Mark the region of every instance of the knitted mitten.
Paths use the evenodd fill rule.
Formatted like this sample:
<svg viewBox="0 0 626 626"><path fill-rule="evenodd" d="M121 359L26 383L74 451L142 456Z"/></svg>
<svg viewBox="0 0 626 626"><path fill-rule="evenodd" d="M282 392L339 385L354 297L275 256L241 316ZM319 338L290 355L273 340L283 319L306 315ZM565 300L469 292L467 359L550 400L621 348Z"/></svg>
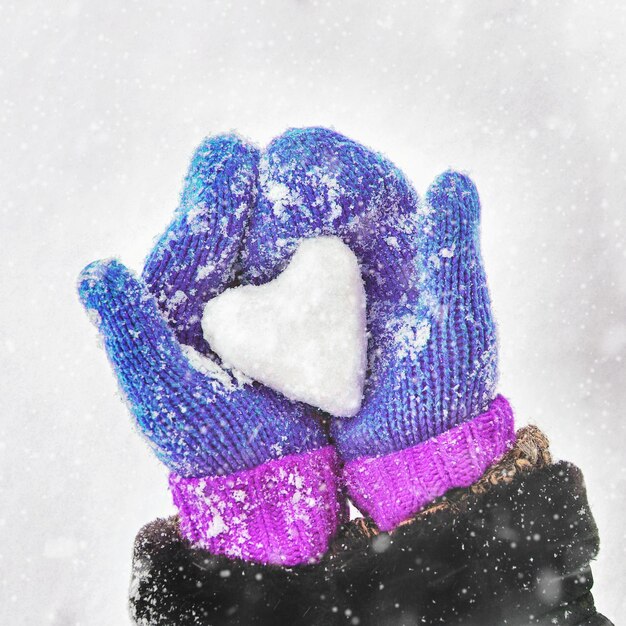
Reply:
<svg viewBox="0 0 626 626"><path fill-rule="evenodd" d="M139 427L160 459L171 471L170 482L183 536L213 553L262 562L292 565L315 559L324 552L339 521L334 447L329 446L318 424L304 414L303 408L267 388L235 379L206 356L209 352L200 327L201 309L208 299L225 289L232 281L241 249L243 233L255 203L258 171L258 151L232 135L208 139L195 153L176 216L147 259L142 280L116 260L92 262L81 274L78 294L102 333L107 352Z"/></svg>
<svg viewBox="0 0 626 626"><path fill-rule="evenodd" d="M260 161L260 196L250 224L244 264L246 278L256 283L272 279L284 268L300 239L328 234L339 236L351 247L360 261L367 297L369 342L368 347L369 368L362 407L355 418L334 421L332 432L344 464L344 478L353 501L387 531L448 489L472 484L496 458L503 454L514 437L512 412L506 399L496 395L497 363L496 333L479 248L479 198L469 177L449 170L432 184L423 204L401 172L385 158L330 130L315 128L289 131L272 142Z"/></svg>

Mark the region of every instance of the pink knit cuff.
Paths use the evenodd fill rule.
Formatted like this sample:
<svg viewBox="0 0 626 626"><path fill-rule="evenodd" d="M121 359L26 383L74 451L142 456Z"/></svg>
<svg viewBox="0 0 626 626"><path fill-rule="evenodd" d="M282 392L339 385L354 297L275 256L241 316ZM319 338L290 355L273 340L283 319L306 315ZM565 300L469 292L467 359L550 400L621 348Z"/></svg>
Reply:
<svg viewBox="0 0 626 626"><path fill-rule="evenodd" d="M181 534L198 547L204 548L215 554L252 561L290 566L316 561L327 549L330 539L338 527L340 506L338 501L337 456L332 445L314 451L269 461L257 467L227 476L191 478L170 474L170 488L179 513Z"/></svg>
<svg viewBox="0 0 626 626"><path fill-rule="evenodd" d="M411 517L433 499L446 493L449 489L469 486L479 478L490 465L511 447L515 439L512 408L503 396L497 396L486 412L439 435L405 450L378 457L363 457L347 463L344 469L344 479L350 496L358 508L372 517L381 530L388 531Z"/></svg>

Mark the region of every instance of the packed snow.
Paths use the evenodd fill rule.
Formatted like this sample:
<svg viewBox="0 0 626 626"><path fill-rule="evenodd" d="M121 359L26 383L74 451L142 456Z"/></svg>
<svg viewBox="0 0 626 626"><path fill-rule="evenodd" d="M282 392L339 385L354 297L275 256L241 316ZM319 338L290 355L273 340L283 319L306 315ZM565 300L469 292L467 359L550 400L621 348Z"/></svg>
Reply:
<svg viewBox="0 0 626 626"><path fill-rule="evenodd" d="M231 367L295 400L303 401L337 416L347 417L355 415L361 405L366 365L366 300L358 261L349 247L336 237L318 237L301 243L287 268L273 281L260 286L248 285L229 289L207 303L204 310L202 325L205 338L227 367Z"/></svg>

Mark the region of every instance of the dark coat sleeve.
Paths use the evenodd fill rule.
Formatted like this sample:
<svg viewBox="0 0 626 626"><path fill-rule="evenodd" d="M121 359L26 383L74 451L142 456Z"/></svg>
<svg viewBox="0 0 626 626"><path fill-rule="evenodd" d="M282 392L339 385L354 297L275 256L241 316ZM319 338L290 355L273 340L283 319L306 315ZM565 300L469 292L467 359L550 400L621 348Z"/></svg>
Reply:
<svg viewBox="0 0 626 626"><path fill-rule="evenodd" d="M512 481L439 509L399 528L392 535L380 534L369 540L352 541L336 552L334 562L341 608L358 617L360 624L405 624L556 625L609 625L609 621L597 614L591 592L593 582L590 565L598 550L598 532L589 508L581 472L571 464L559 463L516 476Z"/></svg>
<svg viewBox="0 0 626 626"><path fill-rule="evenodd" d="M221 625L308 625L330 624L331 602L336 593L331 588L333 578L328 569L328 563L292 568L257 564L213 555L204 550L191 548L186 540L180 537L176 518L156 520L142 528L135 541L132 576L130 590L130 612L137 624L154 626Z"/></svg>
<svg viewBox="0 0 626 626"><path fill-rule="evenodd" d="M386 625L459 624L489 626L538 624L604 626L612 624L596 612L591 591L593 582L590 565L598 550L598 532L588 505L581 471L566 462L518 473L509 481L493 485L482 493L449 494L441 502L389 534L377 532L368 521L354 521L344 526L327 557L318 565L290 568L258 565L215 556L191 547L179 537L175 518L155 521L142 529L136 540L130 598L131 612L137 623L148 625L314 625Z"/></svg>

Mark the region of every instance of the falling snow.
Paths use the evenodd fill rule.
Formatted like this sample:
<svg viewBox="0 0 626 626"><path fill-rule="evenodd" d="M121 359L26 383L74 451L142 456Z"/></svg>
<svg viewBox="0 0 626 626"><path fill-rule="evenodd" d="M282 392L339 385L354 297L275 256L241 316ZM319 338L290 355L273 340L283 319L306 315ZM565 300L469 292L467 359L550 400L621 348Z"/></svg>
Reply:
<svg viewBox="0 0 626 626"><path fill-rule="evenodd" d="M88 261L116 255L136 270L174 210L185 163L201 136L234 129L262 144L289 126L323 123L385 152L423 191L434 176L450 166L471 170L483 199L483 251L501 339L501 387L513 401L520 424L532 419L549 433L555 454L582 466L603 546L594 567L596 602L615 620L625 613L622 517L626 514L622 441L626 440L624 365L626 354L626 241L623 211L626 125L623 117L626 9L625 3L475 3L405 2L326 3L317 0L284 3L274 12L267 3L164 2L155 11L145 3L25 2L2 5L3 88L0 109L3 163L0 188L3 256L2 355L3 416L0 420L0 477L5 505L1 516L0 623L107 626L127 623L129 560L133 536L146 521L173 513L164 470L128 426L128 412L115 395L115 384L75 294L74 277ZM289 198L277 187L270 192L277 213ZM247 384L232 372L221 377L224 386ZM556 583L547 573L544 593L555 593Z"/></svg>

